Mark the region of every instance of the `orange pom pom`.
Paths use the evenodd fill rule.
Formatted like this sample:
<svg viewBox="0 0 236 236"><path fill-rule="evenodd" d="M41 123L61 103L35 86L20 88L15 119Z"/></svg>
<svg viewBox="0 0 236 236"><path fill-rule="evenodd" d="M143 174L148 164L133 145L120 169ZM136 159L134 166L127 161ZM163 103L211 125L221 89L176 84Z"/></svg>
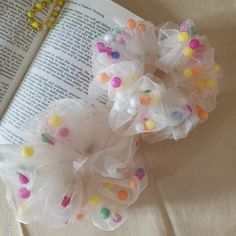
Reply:
<svg viewBox="0 0 236 236"><path fill-rule="evenodd" d="M138 183L139 184L137 179L135 178L133 178L130 182L130 186L132 189L136 189L138 187Z"/></svg>
<svg viewBox="0 0 236 236"><path fill-rule="evenodd" d="M143 105L150 105L151 101L151 97L146 95L142 96L140 98L140 103Z"/></svg>
<svg viewBox="0 0 236 236"><path fill-rule="evenodd" d="M124 190L123 190L119 192L118 195L119 199L122 200L126 200L128 196L128 193Z"/></svg>
<svg viewBox="0 0 236 236"><path fill-rule="evenodd" d="M107 73L103 72L104 73L100 73L97 77L97 81L100 83L104 84L108 82L109 81L109 77Z"/></svg>
<svg viewBox="0 0 236 236"><path fill-rule="evenodd" d="M200 120L205 121L208 119L208 112L204 111L201 107L198 106L196 107L198 116L200 119Z"/></svg>
<svg viewBox="0 0 236 236"><path fill-rule="evenodd" d="M136 26L136 21L132 19L129 19L127 22L127 27L131 29L134 29Z"/></svg>
<svg viewBox="0 0 236 236"><path fill-rule="evenodd" d="M76 215L76 219L79 220L81 220L83 218L84 214L82 213L77 213Z"/></svg>
<svg viewBox="0 0 236 236"><path fill-rule="evenodd" d="M201 73L202 73L203 69L200 67L193 67L192 69L192 73L193 75L197 75Z"/></svg>
<svg viewBox="0 0 236 236"><path fill-rule="evenodd" d="M138 27L140 31L145 32L146 30L146 25L142 23L140 23Z"/></svg>

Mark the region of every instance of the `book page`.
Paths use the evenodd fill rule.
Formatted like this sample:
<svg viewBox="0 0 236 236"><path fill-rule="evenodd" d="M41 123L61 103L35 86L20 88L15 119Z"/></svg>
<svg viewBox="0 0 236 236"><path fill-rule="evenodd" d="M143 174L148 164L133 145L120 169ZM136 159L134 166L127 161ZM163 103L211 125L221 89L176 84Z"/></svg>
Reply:
<svg viewBox="0 0 236 236"><path fill-rule="evenodd" d="M113 20L114 16L126 18L139 18L127 10L108 0L70 0L64 8L54 28L50 31L40 49L39 52L30 68L10 105L7 110L0 123L0 143L22 143L21 133L23 124L33 116L38 113L43 109L52 101L56 99L69 98L77 98L86 99L90 82L93 78L91 64L91 46L94 39L108 31L110 27L114 25Z"/></svg>
<svg viewBox="0 0 236 236"><path fill-rule="evenodd" d="M0 3L0 118L3 114L5 109L9 103L13 95L20 83L32 61L42 42L47 32L45 31L39 32L33 29L28 25L27 20L26 14L28 10L32 8L33 4L31 0L1 0ZM45 19L50 9L46 9L40 14L40 18Z"/></svg>

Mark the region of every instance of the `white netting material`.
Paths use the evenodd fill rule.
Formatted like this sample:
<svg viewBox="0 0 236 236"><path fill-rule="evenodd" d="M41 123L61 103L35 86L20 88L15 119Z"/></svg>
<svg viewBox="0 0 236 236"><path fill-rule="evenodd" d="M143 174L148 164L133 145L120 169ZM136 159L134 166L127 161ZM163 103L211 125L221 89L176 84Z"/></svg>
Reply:
<svg viewBox="0 0 236 236"><path fill-rule="evenodd" d="M179 26L169 22L156 28L152 23L145 21L136 22L132 19L124 23L118 22L118 26L98 40L94 43L92 59L93 61L93 69L95 78L92 83L91 87L97 86L103 89L107 90L107 96L113 106L109 115L109 123L112 129L122 135L127 136L137 134L142 134L143 139L149 142L153 142L167 138L177 140L183 138L198 124L208 119L208 113L212 111L216 106L216 96L219 90L218 87L219 81L222 76L222 71L219 65L215 64L214 57L214 50L211 46L206 36L200 36L193 22L188 19ZM156 71L157 76L152 75Z"/></svg>
<svg viewBox="0 0 236 236"><path fill-rule="evenodd" d="M54 102L44 111L33 119L24 129L25 143L20 146L12 145L0 146L0 176L7 189L7 198L16 215L16 219L24 224L34 221L57 227L70 223L81 217L89 219L98 227L104 230L113 230L120 226L126 219L126 209L136 200L147 184L147 176L141 163L134 161L133 157L137 148L137 137L132 136L122 137L115 134L108 126L107 118L108 114L106 110L94 110L86 107L85 103L79 101L66 99Z"/></svg>

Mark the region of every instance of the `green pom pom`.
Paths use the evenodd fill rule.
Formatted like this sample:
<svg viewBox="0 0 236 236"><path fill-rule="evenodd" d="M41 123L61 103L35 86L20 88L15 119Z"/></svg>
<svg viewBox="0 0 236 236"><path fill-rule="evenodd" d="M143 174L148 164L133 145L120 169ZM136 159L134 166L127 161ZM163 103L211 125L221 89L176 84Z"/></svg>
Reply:
<svg viewBox="0 0 236 236"><path fill-rule="evenodd" d="M197 30L196 27L192 26L190 29L190 33L191 37L195 36L197 34Z"/></svg>
<svg viewBox="0 0 236 236"><path fill-rule="evenodd" d="M102 208L100 211L100 216L102 219L106 219L109 218L110 214L110 210L107 208Z"/></svg>

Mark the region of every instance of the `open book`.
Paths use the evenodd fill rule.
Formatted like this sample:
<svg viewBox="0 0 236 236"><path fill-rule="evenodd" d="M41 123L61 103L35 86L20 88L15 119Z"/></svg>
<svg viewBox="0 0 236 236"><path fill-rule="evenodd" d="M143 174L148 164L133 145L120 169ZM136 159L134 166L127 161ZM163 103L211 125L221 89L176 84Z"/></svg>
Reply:
<svg viewBox="0 0 236 236"><path fill-rule="evenodd" d="M8 0L0 2L0 7L1 11L0 18L0 144L9 143L14 143L18 144L22 142L21 132L23 124L29 119L46 107L52 101L56 99L67 98L79 98L86 99L89 85L93 77L91 63L91 49L92 41L109 30L114 25L113 18L118 17L139 19L139 17L109 0L69 0L65 5L53 29L49 31L35 31L27 24L26 11L32 8L32 2L27 0L15 1ZM42 14L45 20L50 12L50 8Z"/></svg>

